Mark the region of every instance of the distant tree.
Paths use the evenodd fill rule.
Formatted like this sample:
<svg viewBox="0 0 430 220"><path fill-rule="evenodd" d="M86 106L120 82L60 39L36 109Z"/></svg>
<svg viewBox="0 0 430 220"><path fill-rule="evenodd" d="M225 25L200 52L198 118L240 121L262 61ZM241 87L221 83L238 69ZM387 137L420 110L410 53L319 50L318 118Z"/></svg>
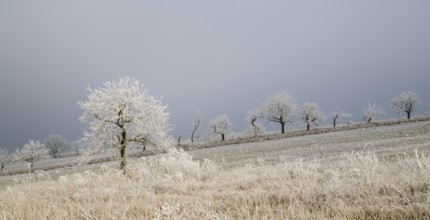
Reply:
<svg viewBox="0 0 430 220"><path fill-rule="evenodd" d="M309 129L310 131L310 126L313 125L318 126L321 122L325 120L325 116L323 112L321 111L319 106L315 103L305 102L302 106L301 110L301 114L302 118L306 125L308 131Z"/></svg>
<svg viewBox="0 0 430 220"><path fill-rule="evenodd" d="M69 143L63 136L59 135L51 135L44 140L44 145L46 149L47 147L48 153L48 154L52 156L53 158L57 158L62 151L69 147Z"/></svg>
<svg viewBox="0 0 430 220"><path fill-rule="evenodd" d="M330 113L331 118L332 116L333 122L333 127L336 127L336 123L337 119L339 119L341 117L352 117L352 115L351 114L346 112L338 107L336 107L335 110Z"/></svg>
<svg viewBox="0 0 430 220"><path fill-rule="evenodd" d="M281 134L285 133L285 125L287 122L291 123L294 121L296 110L296 99L287 93L288 92L282 91L284 92L279 92L272 95L268 97L268 98L261 108L262 117L266 118L269 122L273 122L281 124Z"/></svg>
<svg viewBox="0 0 430 220"><path fill-rule="evenodd" d="M210 132L214 134L218 134L221 135L221 140L224 141L225 139L226 134L230 132L232 125L227 115L223 114L222 114L211 120L210 120L209 124L209 128L212 130Z"/></svg>
<svg viewBox="0 0 430 220"><path fill-rule="evenodd" d="M182 136L179 136L178 139L178 147L181 147L181 140Z"/></svg>
<svg viewBox="0 0 430 220"><path fill-rule="evenodd" d="M377 115L384 115L386 114L382 109L381 107L377 107L376 104L372 104L368 103L368 108L363 110L364 111L363 116L363 121L369 123L373 120L374 120Z"/></svg>
<svg viewBox="0 0 430 220"><path fill-rule="evenodd" d="M193 143L194 141L195 133L199 127L200 126L201 118L202 116L200 111L197 111L195 115L195 117L193 123L193 128L191 136L191 142Z"/></svg>
<svg viewBox="0 0 430 220"><path fill-rule="evenodd" d="M89 131L84 134L84 140L91 143L93 147L111 146L119 149L121 161L120 167L125 175L126 172L126 148L129 143L145 144L151 144L157 147L162 147L167 143L171 143L167 135L169 128L168 119L169 115L166 110L167 106L161 103L161 101L151 95L149 89L144 89L140 81L128 77L124 77L117 81L109 81L104 83L102 88L94 90L89 89L88 101L78 103L85 112L80 119L84 123L89 123Z"/></svg>
<svg viewBox="0 0 430 220"><path fill-rule="evenodd" d="M2 173L4 168L9 161L10 163L10 155L9 151L5 148L4 147L0 147L0 173Z"/></svg>
<svg viewBox="0 0 430 220"><path fill-rule="evenodd" d="M247 117L246 119L248 123L250 123L254 137L255 137L259 134L263 133L265 129L264 128L261 124L257 122L257 120L261 115L261 111L260 109L256 109L254 110L248 111Z"/></svg>
<svg viewBox="0 0 430 220"><path fill-rule="evenodd" d="M15 156L15 160L20 161L25 161L29 163L29 171L33 170L34 163L39 160L43 157L47 155L47 151L42 144L41 145L39 141L28 140L30 141L21 148L22 149L17 149L14 155Z"/></svg>
<svg viewBox="0 0 430 220"><path fill-rule="evenodd" d="M392 99L391 104L393 110L398 113L405 112L407 115L407 119L411 119L411 114L415 111L417 106L421 101L419 99L417 94L413 92L402 92L400 95Z"/></svg>

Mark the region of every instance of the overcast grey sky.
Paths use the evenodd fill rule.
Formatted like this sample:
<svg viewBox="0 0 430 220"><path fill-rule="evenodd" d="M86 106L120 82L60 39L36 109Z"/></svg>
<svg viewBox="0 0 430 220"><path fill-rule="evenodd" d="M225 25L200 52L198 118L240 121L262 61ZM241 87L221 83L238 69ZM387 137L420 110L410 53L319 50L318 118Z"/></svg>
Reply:
<svg viewBox="0 0 430 220"><path fill-rule="evenodd" d="M403 0L365 0L355 1L333 0L328 1L246 0L131 1L92 0L59 1L55 0L33 1L28 0L20 1L5 0L0 2L0 144L12 149L24 145L28 139L41 139L52 134L61 134L71 141L79 139L85 127L78 119L82 112L76 102L86 99L88 85L96 89L103 81L116 80L121 76L128 75L140 80L168 105L175 136L189 137L194 112L199 109L204 117L201 133L207 130L208 120L223 112L230 117L238 132L246 127L244 120L247 111L258 106L273 92L285 90L298 98L300 103L307 101L317 102L325 113L330 113L336 104L353 114L358 121L368 102L383 106L386 112L394 116L389 107L390 100L403 91L415 90L423 101L419 113L428 113L430 100L430 0L407 1Z"/></svg>

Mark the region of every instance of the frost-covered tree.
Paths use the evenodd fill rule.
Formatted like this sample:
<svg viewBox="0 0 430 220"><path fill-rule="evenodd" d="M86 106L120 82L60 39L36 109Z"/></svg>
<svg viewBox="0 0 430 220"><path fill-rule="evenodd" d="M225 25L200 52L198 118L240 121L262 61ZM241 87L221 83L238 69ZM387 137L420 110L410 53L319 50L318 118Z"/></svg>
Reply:
<svg viewBox="0 0 430 220"><path fill-rule="evenodd" d="M6 165L10 160L10 155L9 151L5 148L4 147L0 147L0 173L2 173L4 168Z"/></svg>
<svg viewBox="0 0 430 220"><path fill-rule="evenodd" d="M338 107L336 107L335 110L330 113L330 115L333 120L333 127L336 127L337 118L338 119L342 117L352 117L352 115L351 114L346 112Z"/></svg>
<svg viewBox="0 0 430 220"><path fill-rule="evenodd" d="M53 158L57 158L61 152L68 148L69 147L69 143L63 136L59 135L51 135L44 140L44 144L45 148L47 148L49 155L53 157Z"/></svg>
<svg viewBox="0 0 430 220"><path fill-rule="evenodd" d="M197 111L194 118L193 124L193 128L191 136L191 142L194 142L195 133L197 130L199 128L202 116L201 112L199 111Z"/></svg>
<svg viewBox="0 0 430 220"><path fill-rule="evenodd" d="M255 137L259 134L264 133L264 126L259 123L258 123L257 119L261 116L261 110L259 109L254 109L256 110L252 110L248 111L247 117L246 120L251 125L253 136Z"/></svg>
<svg viewBox="0 0 430 220"><path fill-rule="evenodd" d="M230 120L227 115L223 114L209 121L209 124L210 132L214 134L218 134L221 135L221 140L224 141L225 139L226 133L227 135L230 131L232 127L232 122L231 124Z"/></svg>
<svg viewBox="0 0 430 220"><path fill-rule="evenodd" d="M376 116L380 115L384 115L386 114L382 109L381 107L377 107L376 104L372 104L368 103L368 108L363 110L363 121L369 123L376 118Z"/></svg>
<svg viewBox="0 0 430 220"><path fill-rule="evenodd" d="M412 92L408 91L410 92L403 92L398 96L392 99L391 104L393 110L398 113L402 113L403 112L407 114L407 119L411 119L411 114L415 111L417 106L421 101L416 93Z"/></svg>
<svg viewBox="0 0 430 220"><path fill-rule="evenodd" d="M99 148L103 146L110 146L119 149L121 160L120 167L125 175L126 169L126 149L127 145L132 143L145 145L150 144L158 148L163 146L170 141L167 135L170 126L168 123L169 114L166 110L167 106L161 103L160 99L156 98L150 94L150 90L144 88L140 81L127 77L123 77L116 81L110 81L103 83L103 87L99 89L88 89L90 93L87 101L78 103L84 112L80 119L83 122L89 125L88 131L84 133L84 141L91 143L92 147Z"/></svg>
<svg viewBox="0 0 430 220"><path fill-rule="evenodd" d="M29 140L30 141L21 148L22 149L17 149L14 154L15 160L20 161L25 161L29 163L29 170L30 172L33 168L34 163L39 160L43 157L47 155L47 150L39 141Z"/></svg>
<svg viewBox="0 0 430 220"><path fill-rule="evenodd" d="M285 125L287 122L292 123L294 120L297 106L295 98L284 91L273 94L268 98L261 108L262 117L266 118L269 122L273 122L281 124L281 134L285 133Z"/></svg>
<svg viewBox="0 0 430 220"><path fill-rule="evenodd" d="M301 116L306 125L308 131L309 129L310 131L310 126L313 125L318 126L321 122L325 120L325 116L323 112L321 111L319 106L315 103L306 102L302 105L301 110Z"/></svg>

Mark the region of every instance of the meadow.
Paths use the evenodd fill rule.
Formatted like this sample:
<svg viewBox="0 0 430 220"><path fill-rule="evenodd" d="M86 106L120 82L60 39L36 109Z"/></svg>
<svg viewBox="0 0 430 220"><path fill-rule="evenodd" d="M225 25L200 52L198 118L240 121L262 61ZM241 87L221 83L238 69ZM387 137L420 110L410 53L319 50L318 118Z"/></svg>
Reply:
<svg viewBox="0 0 430 220"><path fill-rule="evenodd" d="M0 218L5 219L430 219L430 121L412 123L355 129L335 132L259 141L185 151L173 149L165 154L130 159L129 167L125 176L118 169L117 161L17 175L0 177Z"/></svg>

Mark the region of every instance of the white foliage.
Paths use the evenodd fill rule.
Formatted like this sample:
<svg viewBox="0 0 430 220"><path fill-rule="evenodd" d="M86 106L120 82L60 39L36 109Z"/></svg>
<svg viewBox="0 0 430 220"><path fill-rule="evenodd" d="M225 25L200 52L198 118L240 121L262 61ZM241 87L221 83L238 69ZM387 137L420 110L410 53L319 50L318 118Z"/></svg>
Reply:
<svg viewBox="0 0 430 220"><path fill-rule="evenodd" d="M336 120L342 117L352 117L352 115L350 113L346 112L342 109L338 107L336 107L335 110L330 113L330 117L333 119L333 123L335 127Z"/></svg>
<svg viewBox="0 0 430 220"><path fill-rule="evenodd" d="M410 118L411 113L413 113L416 109L417 105L421 103L421 101L416 93L410 91L408 92L403 92L398 96L392 99L391 104L393 110L398 113L404 112L408 114L408 118Z"/></svg>
<svg viewBox="0 0 430 220"><path fill-rule="evenodd" d="M0 172L2 172L7 163L10 161L10 155L9 151L5 148L4 147L0 147Z"/></svg>
<svg viewBox="0 0 430 220"><path fill-rule="evenodd" d="M310 125L314 125L317 126L326 119L325 114L321 111L319 106L315 103L305 102L302 106L301 111L301 115L303 120L308 127L309 130Z"/></svg>
<svg viewBox="0 0 430 220"><path fill-rule="evenodd" d="M210 132L214 134L218 134L222 135L222 137L230 132L232 127L232 122L231 124L230 120L227 115L223 114L209 121L209 124Z"/></svg>
<svg viewBox="0 0 430 220"><path fill-rule="evenodd" d="M25 161L29 163L29 168L31 169L32 168L34 163L47 155L48 151L47 150L39 141L29 140L30 141L21 148L22 149L17 149L14 154L14 157L16 161Z"/></svg>
<svg viewBox="0 0 430 220"><path fill-rule="evenodd" d="M50 155L55 158L56 158L59 156L59 152L60 153L70 146L68 141L63 137L60 135L51 135L44 140L44 144L45 148L47 148L49 155Z"/></svg>
<svg viewBox="0 0 430 220"><path fill-rule="evenodd" d="M246 121L251 124L251 128L250 126L245 132L246 133L252 134L254 137L265 132L266 131L263 125L256 120L262 115L261 110L257 108L257 109L252 110L248 111Z"/></svg>
<svg viewBox="0 0 430 220"><path fill-rule="evenodd" d="M268 98L261 108L261 115L269 121L272 122L279 123L283 126L286 122L292 123L296 116L297 106L295 98L284 91L273 94Z"/></svg>
<svg viewBox="0 0 430 220"><path fill-rule="evenodd" d="M376 116L381 115L386 115L386 114L382 109L381 107L376 106L376 104L372 104L368 103L368 108L363 110L363 121L368 122L370 122L376 118Z"/></svg>
<svg viewBox="0 0 430 220"><path fill-rule="evenodd" d="M105 146L121 147L121 140L127 143L131 143L152 144L157 147L162 147L162 143L168 138L167 133L170 127L168 123L169 114L166 110L167 106L161 103L159 99L154 97L150 94L150 90L144 88L140 81L126 77L122 77L118 82L110 81L103 83L103 87L99 89L89 89L88 101L78 103L85 112L79 120L89 125L88 130L84 135L84 140L89 141L93 147L99 148ZM126 131L126 139L122 140L122 132Z"/></svg>

